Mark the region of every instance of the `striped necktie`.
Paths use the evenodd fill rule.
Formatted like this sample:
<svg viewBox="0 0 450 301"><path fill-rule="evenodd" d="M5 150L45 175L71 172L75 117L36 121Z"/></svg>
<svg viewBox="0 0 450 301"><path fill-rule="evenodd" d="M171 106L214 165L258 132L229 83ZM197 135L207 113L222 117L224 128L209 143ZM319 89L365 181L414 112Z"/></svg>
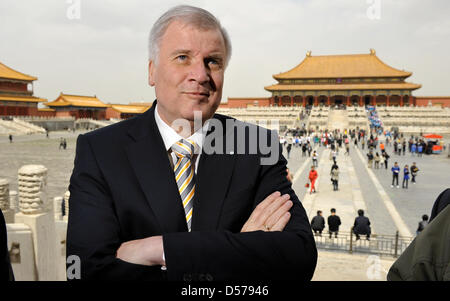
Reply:
<svg viewBox="0 0 450 301"><path fill-rule="evenodd" d="M174 165L174 172L176 181L179 191L185 213L186 220L188 228L188 231L191 231L191 226L193 206L193 199L195 191L195 182L194 173L195 169L192 160L193 154L196 147L196 143L191 140L182 139L175 143L171 148L177 157L177 161Z"/></svg>

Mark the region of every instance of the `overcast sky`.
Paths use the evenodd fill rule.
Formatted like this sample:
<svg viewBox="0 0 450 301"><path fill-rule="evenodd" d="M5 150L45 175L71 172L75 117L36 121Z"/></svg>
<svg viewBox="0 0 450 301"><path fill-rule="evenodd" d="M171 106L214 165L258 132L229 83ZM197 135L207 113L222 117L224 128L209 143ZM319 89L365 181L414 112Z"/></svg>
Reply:
<svg viewBox="0 0 450 301"><path fill-rule="evenodd" d="M200 0L184 1L128 0L124 1L102 0L0 0L0 61L13 69L38 77L34 85L35 96L53 100L62 92L69 94L95 95L107 103L124 103L154 100L154 91L147 83L147 40L149 30L158 17L170 7L180 4L188 4L204 8L216 15L227 30L232 40L233 52L226 74L222 102L229 97L267 97L271 95L262 87L276 83L272 75L289 70L301 62L309 49L313 55L348 54L369 53L369 48L374 48L379 58L393 67L414 73L407 81L422 84L422 88L413 93L417 96L450 96L450 0L285 0Z"/></svg>

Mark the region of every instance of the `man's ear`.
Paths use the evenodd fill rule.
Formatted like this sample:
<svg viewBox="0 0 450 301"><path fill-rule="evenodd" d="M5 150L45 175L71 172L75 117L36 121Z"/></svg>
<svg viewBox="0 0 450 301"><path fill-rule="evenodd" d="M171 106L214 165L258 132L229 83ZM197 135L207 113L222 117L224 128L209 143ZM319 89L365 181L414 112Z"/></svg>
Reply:
<svg viewBox="0 0 450 301"><path fill-rule="evenodd" d="M153 60L151 60L149 61L148 74L148 82L150 86L154 86L155 84L155 79L154 74L155 68L155 64Z"/></svg>

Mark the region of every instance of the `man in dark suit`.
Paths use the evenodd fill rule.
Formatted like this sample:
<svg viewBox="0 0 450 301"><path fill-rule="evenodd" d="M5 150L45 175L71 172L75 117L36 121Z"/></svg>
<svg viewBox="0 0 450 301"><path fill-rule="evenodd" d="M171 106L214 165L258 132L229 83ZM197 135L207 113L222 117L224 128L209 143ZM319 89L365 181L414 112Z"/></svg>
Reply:
<svg viewBox="0 0 450 301"><path fill-rule="evenodd" d="M203 9L180 5L168 11L153 26L150 37L149 84L155 87L157 100L149 110L140 116L78 137L73 174L70 181L69 219L67 237L67 256L76 255L81 259L81 279L154 280L203 280L280 279L311 280L317 260L317 251L305 211L286 177L286 161L282 155L276 135L270 131L243 123L222 115L214 114L221 100L224 71L231 53L231 46L225 31L215 17ZM276 137L271 144L271 154L277 154L274 164L262 164L268 153L261 151L251 152L252 144L247 134L242 150L236 125L245 125L247 133L257 129L259 143L269 137ZM195 124L197 115L203 120L199 126Z"/></svg>

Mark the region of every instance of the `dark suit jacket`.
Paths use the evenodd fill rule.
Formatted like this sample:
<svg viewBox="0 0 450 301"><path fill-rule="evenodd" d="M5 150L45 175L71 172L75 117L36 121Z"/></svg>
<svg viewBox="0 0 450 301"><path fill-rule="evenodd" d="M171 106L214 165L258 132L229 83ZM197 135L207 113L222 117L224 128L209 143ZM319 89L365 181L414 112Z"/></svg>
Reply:
<svg viewBox="0 0 450 301"><path fill-rule="evenodd" d="M354 227L354 233L357 234L371 234L370 223L369 219L367 217L363 216L359 216L355 218Z"/></svg>
<svg viewBox="0 0 450 301"><path fill-rule="evenodd" d="M192 222L192 232L188 232L183 208L167 153L155 121L153 107L140 116L82 135L78 137L74 169L70 181L69 219L67 237L67 255L78 255L81 260L81 279L154 280L226 280L249 279L282 279L311 280L317 260L317 251L306 213L286 177L286 161L280 152L278 162L270 166L260 165L261 154L201 154L197 173ZM290 194L294 204L291 210L291 218L283 232L266 232L260 231L240 233L242 227L258 203L275 190ZM123 242L162 234L167 271L162 271L158 265L152 267L128 263L115 257L116 251ZM216 114L214 117L221 121L225 127L225 121L232 118Z"/></svg>

